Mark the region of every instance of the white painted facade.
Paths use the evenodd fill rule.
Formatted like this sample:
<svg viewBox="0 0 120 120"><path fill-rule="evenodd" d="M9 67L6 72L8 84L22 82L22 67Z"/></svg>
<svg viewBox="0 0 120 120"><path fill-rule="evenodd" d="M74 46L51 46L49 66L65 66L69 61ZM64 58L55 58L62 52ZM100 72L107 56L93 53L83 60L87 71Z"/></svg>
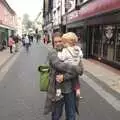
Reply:
<svg viewBox="0 0 120 120"><path fill-rule="evenodd" d="M61 23L61 16L65 14L65 0L53 0L53 26L56 25L62 24Z"/></svg>
<svg viewBox="0 0 120 120"><path fill-rule="evenodd" d="M75 9L76 4L76 0L66 0L66 4L67 12L70 12ZM79 1L80 1L81 0L79 0Z"/></svg>
<svg viewBox="0 0 120 120"><path fill-rule="evenodd" d="M18 34L21 38L22 36L22 18L21 17L17 17L17 30L16 34Z"/></svg>
<svg viewBox="0 0 120 120"><path fill-rule="evenodd" d="M42 18L43 14L42 13L44 12L40 12L40 14L34 22L35 26L36 29L37 27L38 31L42 31L43 20L43 16Z"/></svg>

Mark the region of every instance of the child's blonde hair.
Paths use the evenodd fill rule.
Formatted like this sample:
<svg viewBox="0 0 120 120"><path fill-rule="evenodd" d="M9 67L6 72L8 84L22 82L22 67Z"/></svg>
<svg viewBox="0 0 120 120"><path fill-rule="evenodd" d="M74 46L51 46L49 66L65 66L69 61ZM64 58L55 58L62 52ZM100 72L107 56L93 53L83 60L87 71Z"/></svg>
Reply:
<svg viewBox="0 0 120 120"><path fill-rule="evenodd" d="M76 34L72 32L68 32L68 33L63 34L62 39L63 41L75 44L77 41L78 43L78 38Z"/></svg>

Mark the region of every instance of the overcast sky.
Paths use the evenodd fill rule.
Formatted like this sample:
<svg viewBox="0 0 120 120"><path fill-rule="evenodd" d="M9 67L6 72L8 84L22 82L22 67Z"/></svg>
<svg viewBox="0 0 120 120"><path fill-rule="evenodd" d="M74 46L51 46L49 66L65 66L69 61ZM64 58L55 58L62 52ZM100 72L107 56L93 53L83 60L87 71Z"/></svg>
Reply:
<svg viewBox="0 0 120 120"><path fill-rule="evenodd" d="M14 8L14 11L18 14L16 15L21 16L25 13L28 13L32 21L33 20L34 20L37 15L41 10L43 5L43 0L7 0L7 1L12 8L13 10Z"/></svg>

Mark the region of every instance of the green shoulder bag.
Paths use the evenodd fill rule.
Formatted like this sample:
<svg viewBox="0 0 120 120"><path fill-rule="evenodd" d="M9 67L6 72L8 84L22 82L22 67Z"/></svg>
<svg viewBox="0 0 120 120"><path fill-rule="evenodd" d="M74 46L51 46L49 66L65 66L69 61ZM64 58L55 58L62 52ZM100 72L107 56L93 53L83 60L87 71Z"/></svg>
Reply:
<svg viewBox="0 0 120 120"><path fill-rule="evenodd" d="M40 91L47 92L48 91L49 81L49 65L43 64L44 65L40 65L38 68L38 70L40 74L40 84L39 82L40 86Z"/></svg>

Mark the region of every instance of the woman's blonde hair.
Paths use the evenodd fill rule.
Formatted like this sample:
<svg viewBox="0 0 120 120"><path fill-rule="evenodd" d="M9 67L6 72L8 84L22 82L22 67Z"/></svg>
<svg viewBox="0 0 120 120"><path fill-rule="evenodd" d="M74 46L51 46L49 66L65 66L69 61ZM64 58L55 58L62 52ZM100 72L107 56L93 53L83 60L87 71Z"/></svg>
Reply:
<svg viewBox="0 0 120 120"><path fill-rule="evenodd" d="M65 41L68 42L66 41L70 42L69 41L73 43L74 43L78 42L78 38L76 34L72 32L68 32L68 33L63 34L62 38L64 42Z"/></svg>

